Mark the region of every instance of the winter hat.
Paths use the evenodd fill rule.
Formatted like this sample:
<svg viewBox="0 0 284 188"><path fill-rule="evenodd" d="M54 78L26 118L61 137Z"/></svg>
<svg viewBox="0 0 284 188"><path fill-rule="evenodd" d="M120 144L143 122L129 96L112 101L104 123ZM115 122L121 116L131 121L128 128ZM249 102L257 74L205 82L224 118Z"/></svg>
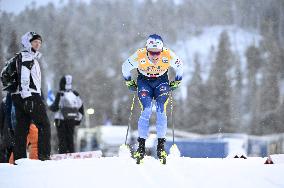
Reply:
<svg viewBox="0 0 284 188"><path fill-rule="evenodd" d="M72 88L72 76L70 75L66 75L62 77L59 84L60 88L60 90L64 90L63 91L67 90L71 90Z"/></svg>
<svg viewBox="0 0 284 188"><path fill-rule="evenodd" d="M146 47L147 51L157 52L161 52L163 48L163 41L162 37L156 34L153 34L149 36L146 43Z"/></svg>
<svg viewBox="0 0 284 188"><path fill-rule="evenodd" d="M38 39L42 41L42 39L40 35L34 32L28 32L24 34L21 38L21 42L24 48L26 49L30 49L31 47L31 41Z"/></svg>
<svg viewBox="0 0 284 188"><path fill-rule="evenodd" d="M40 40L42 43L42 37L38 34L34 32L30 32L30 33L32 37L29 41L32 42L34 40Z"/></svg>

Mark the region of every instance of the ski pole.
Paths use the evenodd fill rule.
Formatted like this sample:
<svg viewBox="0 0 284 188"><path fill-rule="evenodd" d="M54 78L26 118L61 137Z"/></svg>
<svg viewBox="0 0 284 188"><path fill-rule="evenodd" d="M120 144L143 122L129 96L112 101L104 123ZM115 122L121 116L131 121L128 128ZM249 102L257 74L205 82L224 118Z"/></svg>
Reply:
<svg viewBox="0 0 284 188"><path fill-rule="evenodd" d="M127 134L126 132L125 145L126 145L128 134L131 122L133 111L135 102L135 98L136 94L134 92L131 106L130 113L128 121Z"/></svg>
<svg viewBox="0 0 284 188"><path fill-rule="evenodd" d="M170 95L171 107L171 113L172 123L171 121L172 125L172 129L173 141L173 146L175 143L175 131L174 128L175 130L174 120L174 116L173 109L174 111L173 107L174 108L173 104L174 106L173 101L173 93L174 92L170 91Z"/></svg>

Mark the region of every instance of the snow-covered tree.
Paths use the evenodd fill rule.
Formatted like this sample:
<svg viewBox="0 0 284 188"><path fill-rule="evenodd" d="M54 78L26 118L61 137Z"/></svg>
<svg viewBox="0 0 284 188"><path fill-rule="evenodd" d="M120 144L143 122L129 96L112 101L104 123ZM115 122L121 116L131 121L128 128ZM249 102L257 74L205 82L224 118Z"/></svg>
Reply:
<svg viewBox="0 0 284 188"><path fill-rule="evenodd" d="M15 30L13 30L10 35L9 40L10 38L10 42L8 46L7 53L7 59L9 59L13 57L14 55L15 57L15 54L19 52L20 48L19 47L19 43L20 45L17 34Z"/></svg>
<svg viewBox="0 0 284 188"><path fill-rule="evenodd" d="M2 34L2 30L1 27L2 29L2 24L0 24L0 72L4 66L4 54L2 42L3 42ZM0 100L2 101L3 96L2 93L3 95L2 90L1 88L0 95ZM2 87L2 84L1 85Z"/></svg>
<svg viewBox="0 0 284 188"><path fill-rule="evenodd" d="M193 74L192 78L189 84L187 94L188 94L186 106L187 106L186 114L184 116L185 120L186 118L187 125L185 128L186 130L203 133L206 133L207 129L206 128L206 124L208 120L206 117L208 110L206 107L205 94L206 96L205 88L201 75L201 71L200 62L198 54L196 54L194 60L195 66L195 70Z"/></svg>
<svg viewBox="0 0 284 188"><path fill-rule="evenodd" d="M247 63L247 71L248 69L247 78L247 82L248 80L247 87L247 92L245 106L245 113L248 114L249 120L248 124L253 127L257 124L258 120L259 108L260 99L259 98L259 90L261 86L259 82L261 81L259 79L260 73L259 71L262 65L263 61L261 57L261 53L259 49L255 46L251 46L247 49L246 53Z"/></svg>
<svg viewBox="0 0 284 188"><path fill-rule="evenodd" d="M232 53L230 50L230 42L228 36L226 32L222 32L220 36L219 45L218 47L216 59L212 66L210 74L207 85L208 103L207 105L209 109L209 113L208 113L210 121L207 124L208 128L213 132L221 132L232 131L231 118L231 112L230 107L232 90L231 89L231 82L228 75L230 69L232 64Z"/></svg>

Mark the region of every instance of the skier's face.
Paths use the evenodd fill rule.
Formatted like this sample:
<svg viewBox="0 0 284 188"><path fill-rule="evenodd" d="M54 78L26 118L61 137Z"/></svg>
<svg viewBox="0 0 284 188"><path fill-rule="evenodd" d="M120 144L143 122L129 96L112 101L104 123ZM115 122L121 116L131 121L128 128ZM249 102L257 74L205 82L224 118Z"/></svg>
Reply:
<svg viewBox="0 0 284 188"><path fill-rule="evenodd" d="M31 43L33 49L37 51L40 49L42 43L41 40L35 39L37 40L33 40Z"/></svg>
<svg viewBox="0 0 284 188"><path fill-rule="evenodd" d="M150 60L154 62L157 62L159 59L161 55L161 52L154 52L148 51L148 55Z"/></svg>

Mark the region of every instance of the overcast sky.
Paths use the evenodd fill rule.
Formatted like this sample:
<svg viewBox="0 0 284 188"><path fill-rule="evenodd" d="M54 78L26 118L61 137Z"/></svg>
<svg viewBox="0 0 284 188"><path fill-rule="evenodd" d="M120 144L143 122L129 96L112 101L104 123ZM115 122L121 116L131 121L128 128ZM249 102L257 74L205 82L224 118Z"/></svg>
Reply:
<svg viewBox="0 0 284 188"><path fill-rule="evenodd" d="M58 6L62 5L69 1L70 0L0 0L0 11L5 11L11 13L17 14L24 10L26 6L28 6L32 4L32 2L35 2L37 7L38 6L46 5L50 2L54 2L52 3ZM86 2L88 3L92 1L90 0L74 0L77 1ZM173 1L177 4L180 4L183 0L175 0ZM136 0L139 1L144 1L142 0ZM159 1L157 0L152 0L155 1ZM107 0L110 1L112 0Z"/></svg>
<svg viewBox="0 0 284 188"><path fill-rule="evenodd" d="M5 11L11 13L13 13L17 14L25 9L25 7L31 5L32 2L36 2L36 6L40 6L48 4L49 2L53 2L56 5L60 5L65 3L69 1L67 0L0 0L0 9L1 11ZM76 0L79 1L84 1L88 2L91 0Z"/></svg>

